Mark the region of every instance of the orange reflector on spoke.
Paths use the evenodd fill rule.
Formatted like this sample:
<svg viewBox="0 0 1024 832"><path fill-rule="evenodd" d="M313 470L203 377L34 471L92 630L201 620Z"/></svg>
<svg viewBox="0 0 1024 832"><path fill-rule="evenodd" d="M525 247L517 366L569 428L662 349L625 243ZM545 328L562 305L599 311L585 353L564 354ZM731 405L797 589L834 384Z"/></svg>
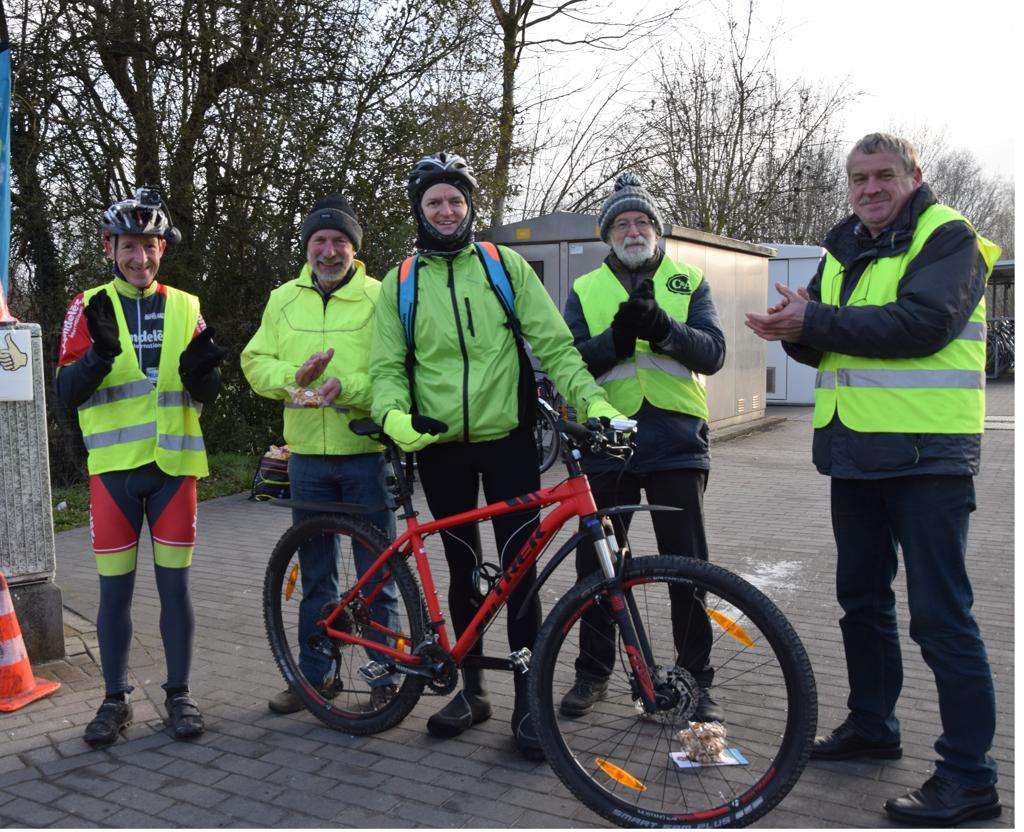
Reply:
<svg viewBox="0 0 1024 832"><path fill-rule="evenodd" d="M409 652L410 645L409 641L403 638L398 638L396 642L396 649L402 652Z"/></svg>
<svg viewBox="0 0 1024 832"><path fill-rule="evenodd" d="M296 562L291 570L287 582L285 590L285 599L290 601L299 575L299 566Z"/></svg>
<svg viewBox="0 0 1024 832"><path fill-rule="evenodd" d="M619 783L632 789L642 792L646 791L647 787L641 782L614 764L597 756L594 760L598 767L614 780Z"/></svg>
<svg viewBox="0 0 1024 832"><path fill-rule="evenodd" d="M740 625L725 615L710 608L705 609L710 618L718 624L730 635L748 647L754 647L753 642Z"/></svg>

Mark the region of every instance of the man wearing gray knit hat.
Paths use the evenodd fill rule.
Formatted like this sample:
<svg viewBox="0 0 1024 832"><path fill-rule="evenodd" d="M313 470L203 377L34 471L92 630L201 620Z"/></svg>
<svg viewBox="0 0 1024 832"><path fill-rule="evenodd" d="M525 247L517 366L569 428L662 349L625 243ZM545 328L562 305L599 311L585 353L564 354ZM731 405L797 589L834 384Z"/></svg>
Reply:
<svg viewBox="0 0 1024 832"><path fill-rule="evenodd" d="M364 517L390 536L394 536L394 515L388 510L381 445L348 429L351 420L368 417L372 400L369 376L369 352L380 282L366 275L364 264L355 258L364 234L348 198L335 192L317 201L301 223L300 240L306 261L298 277L272 291L259 328L241 354L242 371L257 394L283 401L284 437L291 452L288 464L291 499L306 502L346 502L382 507ZM299 547L298 562L302 590L298 616L299 668L306 682L333 697L330 655L314 648L318 635L327 640L317 622L325 605L338 603L339 573L345 575L342 585L351 586L374 562L373 553L354 540L342 553L337 537L317 536ZM374 634L398 629L397 587L389 579L378 593L371 583L366 595L376 597L368 610L378 626ZM354 705L380 707L395 695L401 676L379 673L367 682L366 690L348 690L346 695L364 698ZM276 694L268 704L272 711L285 714L299 711L303 706L291 688ZM298 523L312 513L293 508L293 522ZM367 661L385 658L367 649Z"/></svg>
<svg viewBox="0 0 1024 832"><path fill-rule="evenodd" d="M634 175L620 174L598 214L599 233L611 250L599 268L575 280L564 313L579 352L614 407L637 421L636 450L623 471L621 463L586 456L583 462L598 508L639 502L642 489L649 503L682 508L680 512L655 512L652 517L659 553L709 559L703 517L703 496L710 467L705 376L717 372L724 364L725 341L708 283L699 269L666 256L658 244L664 224L653 198ZM710 623L697 598L673 597L671 609L678 675L690 685L694 707L686 717L694 722L724 721L723 711L710 694L713 678ZM615 656L612 622L596 604L583 617L575 684L560 702L561 713L571 717L584 715L605 695ZM581 578L598 568L593 546L583 542L577 549L577 576ZM621 543L629 524L629 514L613 519Z"/></svg>

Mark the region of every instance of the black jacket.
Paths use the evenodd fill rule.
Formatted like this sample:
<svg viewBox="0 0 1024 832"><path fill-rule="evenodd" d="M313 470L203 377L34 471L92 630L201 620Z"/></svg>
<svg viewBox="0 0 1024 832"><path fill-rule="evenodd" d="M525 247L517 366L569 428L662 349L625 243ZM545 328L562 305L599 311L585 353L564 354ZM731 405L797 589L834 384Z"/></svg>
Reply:
<svg viewBox="0 0 1024 832"><path fill-rule="evenodd" d="M637 449L627 469L637 473L676 469L710 469L708 423L699 417L659 408L645 400L634 418L638 421ZM708 281L704 278L690 299L687 322L673 320L670 336L652 349L666 354L695 372L710 376L722 368L725 358L725 339ZM573 335L575 344L592 375L596 377L609 370L618 362L610 328L600 333L590 333L578 295L573 290L566 303L564 317ZM658 256L638 271L630 271L611 253L605 262L629 292L640 282L653 274L663 255L659 250ZM615 461L588 458L584 460L585 471L594 472L617 469L621 466Z"/></svg>
<svg viewBox="0 0 1024 832"><path fill-rule="evenodd" d="M985 290L985 266L973 231L964 222L952 222L938 228L909 265L899 287L896 301L882 306L833 306L820 303L820 286L824 257L807 289L810 297L800 343L783 342L784 350L797 361L817 367L825 351L872 357L918 357L933 354L948 344L962 331ZM976 434L924 434L854 432L834 417L829 425L814 431L812 459L819 472L839 478L868 479L913 475L973 475L979 473L981 436ZM908 250L920 214L937 200L927 184L923 184L912 196L894 223L875 238L871 238L854 214L830 230L823 246L845 267L841 301L846 302L868 264L876 258L894 256Z"/></svg>

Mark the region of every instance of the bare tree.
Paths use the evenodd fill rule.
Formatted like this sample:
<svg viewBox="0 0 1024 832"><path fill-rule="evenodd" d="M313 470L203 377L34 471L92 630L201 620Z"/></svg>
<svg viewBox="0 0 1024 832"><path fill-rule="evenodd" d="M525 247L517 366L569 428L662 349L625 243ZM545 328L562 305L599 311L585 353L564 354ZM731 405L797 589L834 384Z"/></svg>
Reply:
<svg viewBox="0 0 1024 832"><path fill-rule="evenodd" d="M743 20L728 19L726 52L714 56L704 45L678 63L664 62L657 103L640 128L656 151L644 172L650 188L661 199L667 215L683 225L740 239L782 242L818 242L826 229L842 214L842 193L837 118L852 95L843 90L822 90L804 81L784 82L777 75L771 59L772 40L758 48L752 39L754 3L750 0Z"/></svg>
<svg viewBox="0 0 1024 832"><path fill-rule="evenodd" d="M517 150L516 121L523 111L517 104L518 73L525 52L532 51L548 55L592 49L618 52L627 50L672 20L682 6L655 13L641 7L625 17L617 18L611 15L612 3L592 0L555 0L548 2L533 0L489 0L500 39L501 91L497 122L497 144L493 177L494 199L490 225L495 226L504 223L506 201L510 191L510 175Z"/></svg>
<svg viewBox="0 0 1024 832"><path fill-rule="evenodd" d="M1004 259L1013 259L1015 244L1015 191L1014 182L998 175L987 174L977 156L967 148L950 146L944 131L919 126L911 127L897 124L889 127L889 132L906 137L917 148L924 176L940 201L957 209L969 219L978 231L1002 247Z"/></svg>

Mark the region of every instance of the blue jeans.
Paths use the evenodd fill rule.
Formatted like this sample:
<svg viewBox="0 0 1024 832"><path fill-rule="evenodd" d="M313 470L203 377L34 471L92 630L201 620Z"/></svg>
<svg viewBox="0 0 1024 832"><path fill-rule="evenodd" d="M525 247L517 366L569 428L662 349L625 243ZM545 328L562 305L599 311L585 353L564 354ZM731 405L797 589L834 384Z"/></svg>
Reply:
<svg viewBox="0 0 1024 832"><path fill-rule="evenodd" d="M984 644L971 610L974 597L964 563L970 514L975 508L975 488L971 476L906 476L874 480L831 479L832 522L838 550L837 597L844 613L840 621L846 656L850 688L848 703L852 727L865 737L884 741L900 736L895 707L902 687L902 663L892 583L898 568L898 547L902 548L906 572L911 635L935 677L943 732L936 743L936 774L971 788L996 783L996 765L989 753L995 729L995 697L992 677Z"/></svg>
<svg viewBox="0 0 1024 832"><path fill-rule="evenodd" d="M378 453L351 455L308 455L293 453L288 461L291 497L296 500L320 502L346 502L377 506L387 502L383 457ZM338 562L340 548L338 536L320 536L300 548L299 559L303 596L299 611L300 669L312 684L324 680L331 668L330 657L311 649L307 642L316 631L316 622L326 604L335 604L339 601ZM397 631L399 625L397 588L393 580L389 580L371 608L371 618L383 626ZM395 527L394 514L385 509L362 515L386 534L389 540L394 538ZM361 577L373 564L377 554L353 543L352 552L357 574ZM374 681L373 686L401 683L401 675L394 674ZM316 512L293 510L293 522L297 523ZM366 651L372 660L384 662L388 658L373 651ZM375 586L369 585L365 591L372 592Z"/></svg>

